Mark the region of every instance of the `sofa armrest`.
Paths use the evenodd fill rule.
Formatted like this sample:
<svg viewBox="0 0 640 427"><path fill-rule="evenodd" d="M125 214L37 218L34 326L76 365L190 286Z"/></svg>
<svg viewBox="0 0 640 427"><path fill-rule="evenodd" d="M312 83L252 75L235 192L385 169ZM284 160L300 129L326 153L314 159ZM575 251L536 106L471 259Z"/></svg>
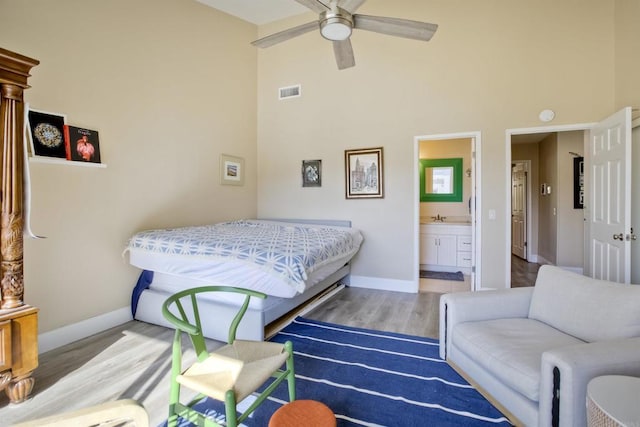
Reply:
<svg viewBox="0 0 640 427"><path fill-rule="evenodd" d="M505 318L519 318L528 317L530 303L534 287L518 288L487 291L452 293L443 295L440 299L439 308L439 322L440 358L445 359L450 349L452 329L457 323Z"/></svg>
<svg viewBox="0 0 640 427"><path fill-rule="evenodd" d="M586 391L588 382L595 377L603 375L623 375L640 376L640 337L636 338L620 339L574 345L548 351L542 354L540 386L539 417L539 425L582 426L587 425L586 414ZM553 398L556 394L554 384L554 375L559 383L559 419L554 423L552 414L554 410Z"/></svg>

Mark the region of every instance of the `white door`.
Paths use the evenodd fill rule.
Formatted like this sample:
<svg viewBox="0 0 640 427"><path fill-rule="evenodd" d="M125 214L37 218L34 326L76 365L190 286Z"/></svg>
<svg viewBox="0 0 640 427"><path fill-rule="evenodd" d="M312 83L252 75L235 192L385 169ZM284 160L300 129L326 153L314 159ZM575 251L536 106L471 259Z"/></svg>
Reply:
<svg viewBox="0 0 640 427"><path fill-rule="evenodd" d="M524 163L515 163L512 168L512 186L511 209L511 220L512 224L511 229L512 253L520 258L527 259L526 248L526 216L527 208L526 203L527 175Z"/></svg>
<svg viewBox="0 0 640 427"><path fill-rule="evenodd" d="M596 125L591 131L589 147L589 153L591 157L589 201L590 209L590 229L589 244L590 245L591 277L625 283L630 283L630 274L631 196L631 108L627 107Z"/></svg>

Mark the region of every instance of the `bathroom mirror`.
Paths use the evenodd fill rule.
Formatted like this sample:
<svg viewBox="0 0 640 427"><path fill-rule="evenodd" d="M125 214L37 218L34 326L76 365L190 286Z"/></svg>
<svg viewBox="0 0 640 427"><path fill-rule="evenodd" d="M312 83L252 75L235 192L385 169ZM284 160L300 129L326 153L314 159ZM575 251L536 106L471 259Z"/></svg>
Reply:
<svg viewBox="0 0 640 427"><path fill-rule="evenodd" d="M462 202L462 170L463 158L451 158L449 159L420 159L420 202Z"/></svg>

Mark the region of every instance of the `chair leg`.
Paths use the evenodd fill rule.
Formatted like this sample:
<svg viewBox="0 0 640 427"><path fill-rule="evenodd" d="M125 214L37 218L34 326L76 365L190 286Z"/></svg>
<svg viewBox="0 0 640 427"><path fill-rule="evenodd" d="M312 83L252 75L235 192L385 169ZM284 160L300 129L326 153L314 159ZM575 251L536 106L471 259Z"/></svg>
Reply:
<svg viewBox="0 0 640 427"><path fill-rule="evenodd" d="M176 405L178 404L179 400L180 386L175 379L172 379L170 389L169 410L169 414L167 423L167 427L176 427L178 423L178 417L176 409Z"/></svg>
<svg viewBox="0 0 640 427"><path fill-rule="evenodd" d="M285 351L287 351L289 355L286 362L286 366L289 373L287 377L288 389L290 402L292 402L296 399L295 378L295 374L293 356L293 347L291 341L285 341Z"/></svg>
<svg viewBox="0 0 640 427"><path fill-rule="evenodd" d="M225 402L226 424L227 427L237 427L237 423L236 402L235 394L232 390L228 390L225 395Z"/></svg>
<svg viewBox="0 0 640 427"><path fill-rule="evenodd" d="M180 373L181 367L182 353L181 336L182 332L180 330L176 330L172 346L172 361L170 377L169 415L168 418L167 427L176 427L178 422L177 405L179 404L180 394L180 385L177 380L177 378Z"/></svg>

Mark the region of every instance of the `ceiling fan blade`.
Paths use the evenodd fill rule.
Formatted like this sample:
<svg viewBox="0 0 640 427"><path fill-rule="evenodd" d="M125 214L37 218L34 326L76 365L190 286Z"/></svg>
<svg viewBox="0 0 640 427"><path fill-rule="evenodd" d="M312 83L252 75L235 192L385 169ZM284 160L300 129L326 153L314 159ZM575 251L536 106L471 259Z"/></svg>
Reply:
<svg viewBox="0 0 640 427"><path fill-rule="evenodd" d="M359 9L366 0L342 0L339 4L340 7L345 10L352 14L358 9Z"/></svg>
<svg viewBox="0 0 640 427"><path fill-rule="evenodd" d="M351 43L349 39L338 41L333 41L333 47L336 60L338 67L340 70L348 68L355 66L355 60L353 51Z"/></svg>
<svg viewBox="0 0 640 427"><path fill-rule="evenodd" d="M260 48L266 48L282 42L286 41L290 39L318 29L318 24L317 20L312 22L308 23L285 30L265 37L252 42L250 43L253 45Z"/></svg>
<svg viewBox="0 0 640 427"><path fill-rule="evenodd" d="M370 31L401 37L425 41L429 41L432 37L437 29L439 25L404 19L386 17L370 16L357 14L353 15L355 28Z"/></svg>
<svg viewBox="0 0 640 427"><path fill-rule="evenodd" d="M317 13L321 13L329 10L329 7L324 3L318 0L294 0L298 3Z"/></svg>

